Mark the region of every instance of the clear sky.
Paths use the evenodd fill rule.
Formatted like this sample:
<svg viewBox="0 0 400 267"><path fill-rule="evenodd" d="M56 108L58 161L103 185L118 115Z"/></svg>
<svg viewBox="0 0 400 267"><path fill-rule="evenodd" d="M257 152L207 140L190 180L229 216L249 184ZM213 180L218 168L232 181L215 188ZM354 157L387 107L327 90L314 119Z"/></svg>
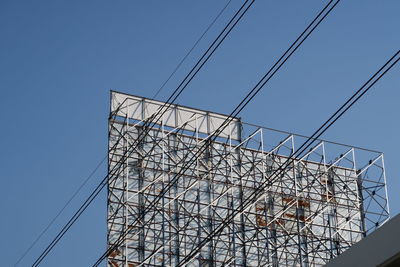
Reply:
<svg viewBox="0 0 400 267"><path fill-rule="evenodd" d="M2 211L0 226L2 266L12 266L104 156L107 150L107 119L109 107L109 90L113 89L151 98L180 60L225 4L227 0L177 1L130 0L112 1L62 1L58 0L24 1L1 0L0 5L0 108L1 188L0 207ZM400 0L343 0L327 19L241 115L244 121L306 135L310 134L381 66L400 46ZM298 1L292 0L274 1L258 0L205 67L193 81L177 102L184 105L224 113L230 112L324 5L326 1L308 0ZM400 66L395 66L367 95L324 135L324 139L384 151L392 216L400 212L399 164ZM106 199L104 191L43 263L42 266L89 266L102 254L106 246ZM233 0L227 10L176 75L158 96L158 100L165 100L195 61L242 3ZM106 166L103 165L78 197L19 266L28 266L76 209L83 199L105 175Z"/></svg>

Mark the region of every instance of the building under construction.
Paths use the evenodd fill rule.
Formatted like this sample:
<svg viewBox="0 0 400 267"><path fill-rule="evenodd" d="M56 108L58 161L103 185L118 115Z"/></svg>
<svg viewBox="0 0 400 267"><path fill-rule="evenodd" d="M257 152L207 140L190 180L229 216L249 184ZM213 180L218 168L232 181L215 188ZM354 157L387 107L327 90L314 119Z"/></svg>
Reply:
<svg viewBox="0 0 400 267"><path fill-rule="evenodd" d="M384 165L382 153L316 139L314 146L300 157L294 159L290 156L308 138L241 122L241 118L233 118L220 114L177 105L166 105L162 102L112 91L111 96L111 107L109 119L108 237L108 245L111 249L108 258L108 266L175 266L184 262L188 266L321 266L343 252L389 218Z"/></svg>

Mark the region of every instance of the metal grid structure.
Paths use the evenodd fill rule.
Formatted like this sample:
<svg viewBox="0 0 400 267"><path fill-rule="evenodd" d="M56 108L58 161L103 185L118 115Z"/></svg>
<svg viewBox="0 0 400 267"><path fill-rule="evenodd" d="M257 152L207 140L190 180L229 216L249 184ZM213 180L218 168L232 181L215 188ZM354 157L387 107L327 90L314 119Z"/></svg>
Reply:
<svg viewBox="0 0 400 267"><path fill-rule="evenodd" d="M237 118L212 142L205 141L225 119L225 115L174 105L168 108L161 119L151 126L143 122L164 104L157 101L112 91L111 96L111 111L109 119L109 168L111 172L108 187L108 245L112 246L122 239L122 243L108 255L108 266L174 266L188 254L229 215L242 205L245 199L266 180L273 181L253 203L241 212L189 262L186 266L321 266L357 242L389 218L384 165L382 153L320 140L304 157L293 160L280 177L273 177L273 173L294 151L296 142L305 141L305 137L243 123ZM357 162L364 161L365 165L356 165L356 156ZM204 144L206 149L198 153ZM336 155L331 157L327 151ZM182 174L175 182L176 176Z"/></svg>

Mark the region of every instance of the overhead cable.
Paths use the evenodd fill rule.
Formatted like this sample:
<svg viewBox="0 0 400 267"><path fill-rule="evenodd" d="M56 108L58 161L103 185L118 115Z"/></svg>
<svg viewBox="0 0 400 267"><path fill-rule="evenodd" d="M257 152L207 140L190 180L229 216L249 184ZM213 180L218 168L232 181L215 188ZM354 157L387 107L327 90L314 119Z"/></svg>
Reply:
<svg viewBox="0 0 400 267"><path fill-rule="evenodd" d="M204 238L196 247L197 248L193 250L176 266L183 266L199 253L202 247L212 240L216 236L223 231L224 227L232 221L233 221L235 217L243 212L257 202L263 199L263 194L269 186L271 186L285 171L292 163L295 159L301 157L304 153L309 151L310 148L323 133L325 132L341 117L363 96L395 65L400 61L400 49L364 84L336 111L295 151L278 167L271 175L271 179L268 179L255 189L239 208L236 209L225 218L218 227L217 227Z"/></svg>
<svg viewBox="0 0 400 267"><path fill-rule="evenodd" d="M169 189L172 187L188 168L196 162L196 160L207 147L207 144L210 143L218 137L219 133L221 133L243 109L255 96L262 88L274 75L290 57L310 35L326 17L340 1L340 0L335 1L331 0L300 35L277 61L267 72L252 90L247 95L232 112L229 116L213 134L208 137L208 142L204 142L204 145L199 149L197 154L192 157L182 168L180 172L165 186L163 188L150 205L146 207L143 213L144 214L155 206ZM124 231L117 240L114 245L110 246L96 262L93 266L98 266L109 254L123 243L129 231ZM130 225L129 229L132 229L137 222L142 220L144 218L138 218L134 224Z"/></svg>
<svg viewBox="0 0 400 267"><path fill-rule="evenodd" d="M163 115L186 88L187 86L201 69L229 34L248 10L254 2L254 0L246 0L244 3L224 28L191 70L163 105L151 116L144 122L144 128L149 129L157 123ZM110 171L96 187L89 196L69 220L35 261L32 266L38 266L71 227L97 196L108 183L108 177L115 177L119 175L114 175L119 171L118 164L116 164L114 168ZM139 137L137 141L130 148L131 151L128 150L120 160L119 163L122 163L133 152L135 147L146 135L149 130L143 132L143 135ZM120 107L124 104L121 102Z"/></svg>

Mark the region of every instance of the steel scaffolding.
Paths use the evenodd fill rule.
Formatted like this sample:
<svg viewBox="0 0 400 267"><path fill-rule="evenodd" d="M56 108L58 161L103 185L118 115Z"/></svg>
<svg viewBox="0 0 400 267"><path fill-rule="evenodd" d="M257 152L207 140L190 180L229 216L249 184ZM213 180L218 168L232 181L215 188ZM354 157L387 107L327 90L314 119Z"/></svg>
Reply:
<svg viewBox="0 0 400 267"><path fill-rule="evenodd" d="M214 142L208 142L209 138L227 116L221 114L175 105L164 109L164 115L152 125L145 123L164 103L157 101L112 91L111 96L111 108L109 120L109 167L110 173L108 188L108 245L120 244L108 255L108 266L173 266L197 247L200 242L238 208L244 208L232 221L224 225L224 230L207 243L186 266L321 266L348 248L389 219L385 171L382 153L321 140L305 155L292 161L279 178L272 175L295 150L295 144L304 141L306 137L244 123L235 118ZM251 206L243 207L243 202L266 180L273 181ZM356 156L357 162L364 161L364 165L356 165Z"/></svg>

